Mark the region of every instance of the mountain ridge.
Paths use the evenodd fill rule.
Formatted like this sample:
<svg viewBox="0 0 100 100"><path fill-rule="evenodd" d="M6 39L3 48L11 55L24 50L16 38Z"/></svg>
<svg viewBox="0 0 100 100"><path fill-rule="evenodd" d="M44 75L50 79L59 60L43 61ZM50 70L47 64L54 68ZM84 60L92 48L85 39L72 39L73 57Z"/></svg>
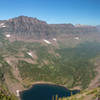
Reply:
<svg viewBox="0 0 100 100"><path fill-rule="evenodd" d="M72 34L76 35L74 34L86 34L99 33L98 28L94 26L89 26L91 25L87 26L77 27L75 25L71 24L48 24L44 21L39 20L36 18L29 17L25 16L18 16L20 17L16 17L8 20L0 21L0 29L3 30L4 33L7 34L11 34L15 36L17 38L38 39L42 39L44 38L49 39L55 37L59 36L57 35L63 35Z"/></svg>

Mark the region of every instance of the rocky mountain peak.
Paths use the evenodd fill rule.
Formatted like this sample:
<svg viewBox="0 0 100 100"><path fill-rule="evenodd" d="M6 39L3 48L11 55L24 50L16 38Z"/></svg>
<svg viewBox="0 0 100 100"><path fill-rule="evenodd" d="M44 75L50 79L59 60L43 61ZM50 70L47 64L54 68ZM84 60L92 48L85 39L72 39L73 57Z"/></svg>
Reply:
<svg viewBox="0 0 100 100"><path fill-rule="evenodd" d="M7 20L5 24L6 24L7 28L6 27L6 32L9 32L11 34L20 35L18 36L22 35L27 37L27 34L29 37L33 37L31 36L40 38L43 37L48 37L50 34L51 33L52 35L53 31L52 33L52 28L44 21L39 20L36 18L29 17L25 16L21 16Z"/></svg>
<svg viewBox="0 0 100 100"><path fill-rule="evenodd" d="M22 23L20 22L25 23L38 24L36 23L46 24L46 22L44 21L39 20L36 18L29 17L25 16L18 16L20 17L16 17L8 20L8 22L15 22L15 23L17 22Z"/></svg>

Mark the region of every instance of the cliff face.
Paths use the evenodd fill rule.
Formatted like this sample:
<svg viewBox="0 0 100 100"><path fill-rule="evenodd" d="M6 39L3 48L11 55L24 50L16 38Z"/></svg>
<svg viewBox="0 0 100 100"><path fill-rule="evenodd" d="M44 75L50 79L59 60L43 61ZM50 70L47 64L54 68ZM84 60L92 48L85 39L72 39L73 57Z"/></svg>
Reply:
<svg viewBox="0 0 100 100"><path fill-rule="evenodd" d="M58 33L63 34L89 34L97 32L95 33L99 32L98 31L95 26L75 26L71 24L51 24L53 25L49 25Z"/></svg>
<svg viewBox="0 0 100 100"><path fill-rule="evenodd" d="M43 38L47 38L48 39L56 36L70 34L87 34L98 33L98 29L96 27L90 26L75 26L71 24L48 24L44 21L39 20L36 18L29 17L25 16L20 16L15 18L14 18L4 21L0 21L1 28L0 29L3 28L4 31L7 35L7 33L17 35L15 36L22 37L28 37L28 39L31 38L39 39Z"/></svg>
<svg viewBox="0 0 100 100"><path fill-rule="evenodd" d="M37 38L41 38L44 37L48 38L53 32L51 28L46 22L38 20L38 19L30 17L22 16L17 17L12 19L7 20L5 23L5 25L8 27L4 30L7 32L11 34L19 35L20 36L21 35L22 37L22 35L27 37L27 36L31 38L32 36Z"/></svg>

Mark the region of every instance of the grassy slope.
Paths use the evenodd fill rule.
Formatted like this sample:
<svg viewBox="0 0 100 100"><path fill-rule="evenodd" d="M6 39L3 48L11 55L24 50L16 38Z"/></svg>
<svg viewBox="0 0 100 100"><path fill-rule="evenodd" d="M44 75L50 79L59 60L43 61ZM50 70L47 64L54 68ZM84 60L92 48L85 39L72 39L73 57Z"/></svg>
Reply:
<svg viewBox="0 0 100 100"><path fill-rule="evenodd" d="M65 98L59 98L59 100L98 100L99 97L100 99L100 87L97 88L89 90L85 90L79 93L80 94L72 95L71 97Z"/></svg>
<svg viewBox="0 0 100 100"><path fill-rule="evenodd" d="M19 62L18 67L21 73L22 78L25 79L25 78L29 80L36 81L48 81L53 82L55 83L64 85L68 87L68 86L70 87L80 85L84 88L86 88L95 75L94 69L94 65L90 62L91 59L97 56L100 52L100 44L98 43L93 42L91 43L84 43L80 45L76 45L78 46L74 48L64 48L54 49L54 53L55 52L60 55L59 56L53 55L55 54L51 54L47 51L54 47L50 46L52 47L39 46L35 46L33 43L33 47L28 45L28 49L33 51L35 50L37 54L38 57L37 64L31 64L21 60ZM46 65L44 62L45 59L48 63ZM26 71L27 69L27 73ZM49 76L48 74L49 72ZM94 48L96 49L93 49Z"/></svg>
<svg viewBox="0 0 100 100"><path fill-rule="evenodd" d="M4 86L0 86L0 100L18 100L14 95L8 92L7 88L3 85Z"/></svg>

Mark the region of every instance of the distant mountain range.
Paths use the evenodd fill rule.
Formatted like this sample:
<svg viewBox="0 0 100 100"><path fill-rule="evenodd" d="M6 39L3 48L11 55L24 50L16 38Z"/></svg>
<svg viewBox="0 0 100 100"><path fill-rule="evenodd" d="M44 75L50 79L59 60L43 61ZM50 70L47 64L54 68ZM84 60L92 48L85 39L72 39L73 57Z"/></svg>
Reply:
<svg viewBox="0 0 100 100"><path fill-rule="evenodd" d="M100 25L99 25L97 26L96 27L100 32Z"/></svg>

